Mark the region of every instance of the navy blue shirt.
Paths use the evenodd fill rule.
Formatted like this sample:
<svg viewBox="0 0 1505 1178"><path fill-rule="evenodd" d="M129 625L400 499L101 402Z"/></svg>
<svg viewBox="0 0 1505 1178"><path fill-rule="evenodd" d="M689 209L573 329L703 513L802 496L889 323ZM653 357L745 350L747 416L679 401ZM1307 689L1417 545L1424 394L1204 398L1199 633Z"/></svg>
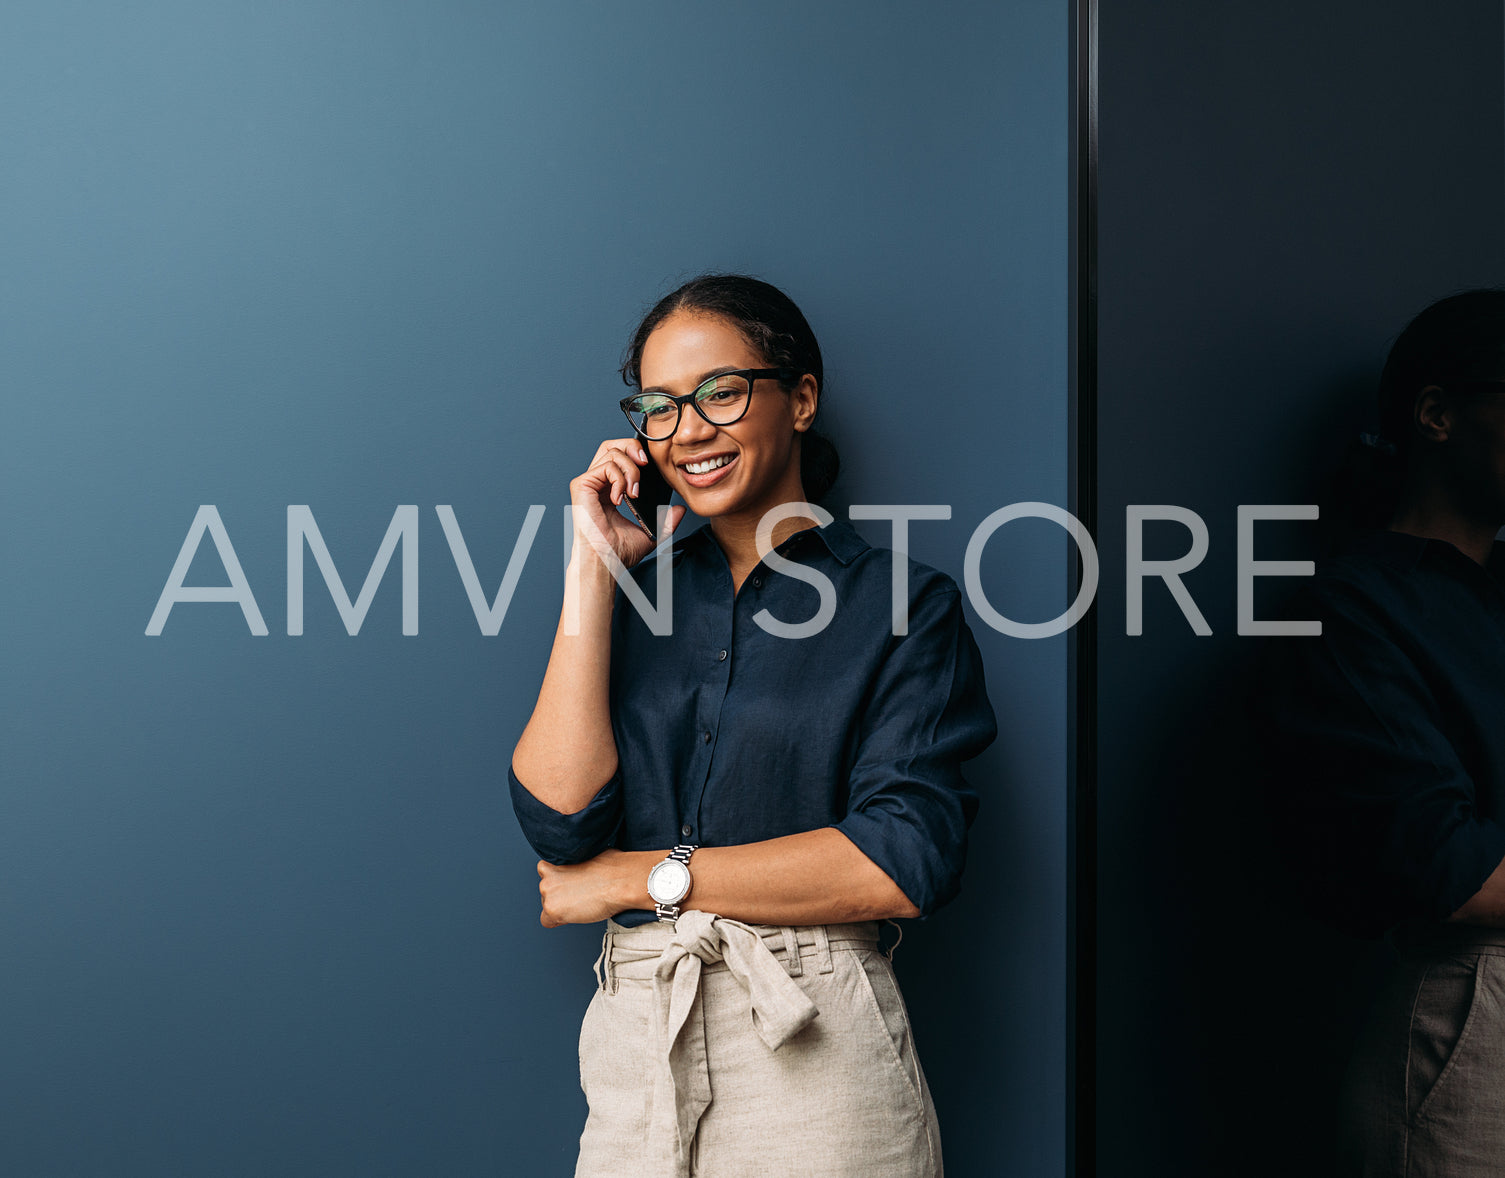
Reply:
<svg viewBox="0 0 1505 1178"><path fill-rule="evenodd" d="M835 589L835 613L822 631L806 638L776 637L753 620L764 609L780 623L803 623L818 614L818 588L759 563L734 596L729 564L707 525L673 544L673 634L656 637L619 588L613 613L610 700L619 767L585 809L563 815L535 799L510 772L513 806L526 836L541 858L556 863L582 862L610 846L631 850L740 845L834 825L886 873L924 915L956 895L977 798L959 770L997 735L979 653L963 615L959 590L951 577L908 560L909 633L893 635L893 552L868 545L846 522L795 533L778 547L779 554L829 578ZM636 565L631 574L653 601L653 560ZM652 913L630 913L618 919L629 924L651 919Z"/></svg>
<svg viewBox="0 0 1505 1178"><path fill-rule="evenodd" d="M1444 541L1379 531L1360 534L1345 553L1323 564L1291 616L1322 620L1322 636L1273 639L1271 676L1263 693L1271 729L1270 764L1279 820L1311 905L1332 922L1360 935L1376 935L1403 922L1443 920L1473 896L1505 855L1505 546L1498 544L1487 570Z"/></svg>

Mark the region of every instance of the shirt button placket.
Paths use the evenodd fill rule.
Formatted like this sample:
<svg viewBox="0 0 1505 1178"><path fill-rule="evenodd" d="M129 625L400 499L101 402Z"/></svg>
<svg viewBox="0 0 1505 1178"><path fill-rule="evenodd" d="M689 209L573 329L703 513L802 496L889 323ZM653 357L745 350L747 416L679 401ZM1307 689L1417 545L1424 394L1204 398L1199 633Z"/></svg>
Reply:
<svg viewBox="0 0 1505 1178"><path fill-rule="evenodd" d="M719 698L707 701L711 705L712 713L704 715L703 723L710 725L702 730L701 737L705 751L703 763L705 767L698 796L688 817L692 818L699 812L700 804L710 773L710 746L713 742L715 730L719 725L721 710L725 703L727 686L729 681L731 634L723 630L722 639L725 645L713 648L714 654L709 675L712 696L716 695L719 686ZM690 840L696 828L693 823L682 818L680 834L683 839Z"/></svg>

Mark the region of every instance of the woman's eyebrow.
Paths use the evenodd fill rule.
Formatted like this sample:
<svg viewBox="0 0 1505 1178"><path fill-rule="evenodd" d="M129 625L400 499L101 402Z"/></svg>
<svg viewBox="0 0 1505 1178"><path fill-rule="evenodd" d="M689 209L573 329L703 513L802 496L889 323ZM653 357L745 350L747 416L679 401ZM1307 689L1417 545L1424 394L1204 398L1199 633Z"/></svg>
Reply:
<svg viewBox="0 0 1505 1178"><path fill-rule="evenodd" d="M693 387L698 388L706 381L716 376L729 372L742 370L738 365L730 364L714 368L703 373L696 379ZM661 393L669 395L673 395L671 390L662 386L653 386L641 389L642 393Z"/></svg>

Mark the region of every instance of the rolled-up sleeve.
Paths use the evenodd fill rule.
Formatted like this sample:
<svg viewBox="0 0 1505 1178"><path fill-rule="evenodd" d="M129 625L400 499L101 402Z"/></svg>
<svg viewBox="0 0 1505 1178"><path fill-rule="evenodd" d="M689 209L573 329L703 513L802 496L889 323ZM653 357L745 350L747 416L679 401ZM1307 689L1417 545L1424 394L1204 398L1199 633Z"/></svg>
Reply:
<svg viewBox="0 0 1505 1178"><path fill-rule="evenodd" d="M1280 639L1264 694L1273 724L1267 766L1276 805L1275 821L1295 862L1309 905L1332 922L1362 935L1375 935L1406 919L1445 919L1475 894L1505 855L1505 828L1477 812L1476 786L1447 731L1440 692L1447 683L1428 679L1402 636L1394 634L1359 596L1332 596L1321 609L1323 630L1320 638Z"/></svg>
<svg viewBox="0 0 1505 1178"><path fill-rule="evenodd" d="M959 590L946 579L912 600L908 635L893 638L861 719L857 754L849 782L848 812L835 826L884 871L924 916L956 896L965 862L967 830L977 810L978 797L961 773L961 763L980 754L996 738L996 720L986 692L980 654L963 614Z"/></svg>
<svg viewBox="0 0 1505 1178"><path fill-rule="evenodd" d="M582 810L569 814L556 811L539 800L521 783L509 764L508 777L513 808L525 837L541 859L559 865L578 863L593 857L610 846L621 818L622 798L620 771L614 774Z"/></svg>

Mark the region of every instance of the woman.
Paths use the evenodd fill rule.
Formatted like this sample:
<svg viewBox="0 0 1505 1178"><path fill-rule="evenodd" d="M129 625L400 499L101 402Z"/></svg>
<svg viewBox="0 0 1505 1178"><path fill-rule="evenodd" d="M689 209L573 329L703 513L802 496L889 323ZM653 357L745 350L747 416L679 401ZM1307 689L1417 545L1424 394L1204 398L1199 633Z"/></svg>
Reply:
<svg viewBox="0 0 1505 1178"><path fill-rule="evenodd" d="M798 307L774 286L737 275L698 278L660 300L636 330L622 372L639 391L622 403L637 436L607 440L570 488L576 527L561 621L535 710L513 754L511 793L522 828L538 853L543 925L608 921L595 994L581 1030L581 1075L590 1108L576 1175L805 1174L910 1177L942 1173L934 1113L888 960L877 951L878 920L925 915L955 895L976 800L958 770L996 735L978 653L950 578L908 562L908 633L893 634L894 559L815 506L836 474L835 450L813 432L824 378L819 346ZM706 525L672 545L672 628L657 635L612 577L617 563L652 592L652 540L616 508L638 491L650 461ZM666 518L671 532L686 510L674 506Z"/></svg>
<svg viewBox="0 0 1505 1178"><path fill-rule="evenodd" d="M1400 955L1352 1061L1341 1114L1345 1174L1463 1176L1505 1173L1505 739L1505 555L1494 536L1505 524L1505 291L1479 290L1445 298L1418 315L1394 343L1381 380L1381 433L1364 439L1383 475L1361 505L1376 509L1381 527L1358 531L1338 557L1324 564L1297 616L1321 619L1320 638L1279 640L1277 677L1268 690L1283 821L1310 903L1330 921L1358 935L1390 932Z"/></svg>

